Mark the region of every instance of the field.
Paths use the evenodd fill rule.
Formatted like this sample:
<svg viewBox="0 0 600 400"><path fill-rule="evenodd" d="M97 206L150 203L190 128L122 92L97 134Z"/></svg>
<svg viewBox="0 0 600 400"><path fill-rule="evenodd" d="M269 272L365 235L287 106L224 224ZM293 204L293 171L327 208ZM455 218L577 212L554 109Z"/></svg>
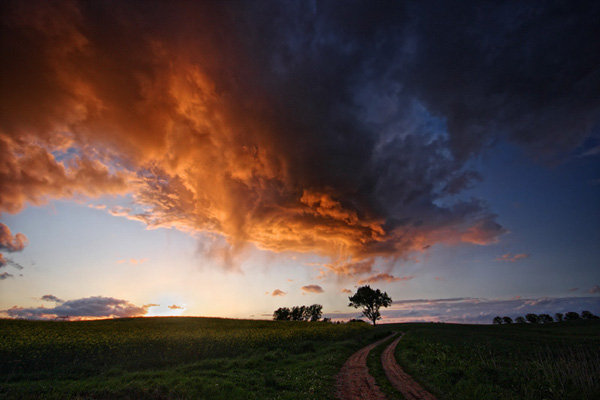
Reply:
<svg viewBox="0 0 600 400"><path fill-rule="evenodd" d="M86 398L269 399L331 399L335 392L335 376L348 356L365 345L385 336L391 331L407 332L397 348L396 357L405 370L440 399L600 399L600 323L594 320L541 325L512 325L490 326L441 324L402 324L378 325L375 329L363 323L336 324L281 321L256 321L203 318L138 318L84 322L56 322L0 320L0 399L49 398L53 399ZM379 359L385 343L372 351L368 359L369 370L390 399L402 398L386 381Z"/></svg>
<svg viewBox="0 0 600 400"><path fill-rule="evenodd" d="M400 365L426 388L441 399L562 399L585 400L600 399L600 321L574 321L541 325L517 324L496 326L488 325L420 324L391 325L387 327L407 332L396 351L396 358Z"/></svg>
<svg viewBox="0 0 600 400"><path fill-rule="evenodd" d="M82 322L55 322L0 320L0 398L141 398L208 398L212 399L315 398L332 398L334 377L339 367L352 352L370 341L374 332L364 323L343 324L255 321L202 318L138 318Z"/></svg>

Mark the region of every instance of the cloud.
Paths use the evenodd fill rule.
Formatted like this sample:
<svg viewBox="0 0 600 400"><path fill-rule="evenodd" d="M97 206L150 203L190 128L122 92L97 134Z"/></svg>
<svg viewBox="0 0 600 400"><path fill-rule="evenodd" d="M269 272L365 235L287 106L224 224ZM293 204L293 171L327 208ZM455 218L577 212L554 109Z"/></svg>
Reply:
<svg viewBox="0 0 600 400"><path fill-rule="evenodd" d="M17 252L23 250L28 243L27 237L21 233L13 235L8 227L4 224L0 222L0 251Z"/></svg>
<svg viewBox="0 0 600 400"><path fill-rule="evenodd" d="M44 301L60 303L61 303L65 302L61 299L53 295L43 295L40 299Z"/></svg>
<svg viewBox="0 0 600 400"><path fill-rule="evenodd" d="M121 259L117 261L118 264L129 263L127 264L136 265L140 265L144 263L149 260L146 258L139 259L131 258L129 259Z"/></svg>
<svg viewBox="0 0 600 400"><path fill-rule="evenodd" d="M380 274L373 275L364 279L359 280L358 285L375 283L384 281L389 283L391 282L406 281L414 279L414 276L396 277L387 273L378 273Z"/></svg>
<svg viewBox="0 0 600 400"><path fill-rule="evenodd" d="M273 296L285 296L287 293L279 289L275 289L271 294Z"/></svg>
<svg viewBox="0 0 600 400"><path fill-rule="evenodd" d="M530 255L525 253L515 254L507 253L500 256L499 256L495 259L498 261L515 262L522 259L528 258Z"/></svg>
<svg viewBox="0 0 600 400"><path fill-rule="evenodd" d="M579 290L579 288L575 287L576 288L571 288L567 290L570 292L574 292Z"/></svg>
<svg viewBox="0 0 600 400"><path fill-rule="evenodd" d="M341 288L341 293L345 293L348 294L352 293L352 291L348 289L344 288L342 290Z"/></svg>
<svg viewBox="0 0 600 400"><path fill-rule="evenodd" d="M590 288L588 292L591 294L596 294L600 293L600 286L598 285L593 286L591 289Z"/></svg>
<svg viewBox="0 0 600 400"><path fill-rule="evenodd" d="M394 301L392 306L381 311L387 322L399 322L432 321L462 323L479 323L490 324L495 316L509 316L513 318L530 313L546 313L552 315L558 312L564 313L570 311L580 312L584 310L589 310L597 315L600 311L600 304L595 297L532 298L493 299L465 297L461 298L431 299L421 299ZM327 314L328 317L340 319L354 318L359 314L355 313L339 313Z"/></svg>
<svg viewBox="0 0 600 400"><path fill-rule="evenodd" d="M2 272L4 273L0 273L0 280L4 280L9 278L14 277L14 275L6 272Z"/></svg>
<svg viewBox="0 0 600 400"><path fill-rule="evenodd" d="M323 293L324 291L322 287L318 285L311 284L311 285L302 286L302 291L306 293Z"/></svg>
<svg viewBox="0 0 600 400"><path fill-rule="evenodd" d="M184 307L183 306L179 306L174 304L167 307L170 309L175 310L180 309L184 309Z"/></svg>
<svg viewBox="0 0 600 400"><path fill-rule="evenodd" d="M597 95L599 55L594 51L598 28L595 13L573 8L557 11L554 4L535 7L519 3L481 6L420 3L415 5L355 3L340 11L334 3L319 3L314 11L305 3L271 3L267 14L260 4L233 5L223 2L150 3L142 10L130 3L42 2L6 2L2 22L2 90L0 128L0 212L18 212L27 204L41 204L50 199L129 193L135 204L109 212L145 223L149 228L168 227L220 235L234 250L249 242L263 250L312 252L331 257L338 274L370 274L369 261L375 257L397 258L437 243L486 245L495 242L506 232L484 200L457 197L481 178L468 167L468 159L500 139L513 140L536 154L551 154L575 148L590 132L600 114L600 100Z"/></svg>
<svg viewBox="0 0 600 400"><path fill-rule="evenodd" d="M67 318L74 320L81 319L116 318L142 316L147 313L147 306L138 307L126 300L107 297L96 296L87 298L65 301L51 308L42 307L35 307L27 308L15 306L6 310L1 311L13 318L36 319L44 319Z"/></svg>

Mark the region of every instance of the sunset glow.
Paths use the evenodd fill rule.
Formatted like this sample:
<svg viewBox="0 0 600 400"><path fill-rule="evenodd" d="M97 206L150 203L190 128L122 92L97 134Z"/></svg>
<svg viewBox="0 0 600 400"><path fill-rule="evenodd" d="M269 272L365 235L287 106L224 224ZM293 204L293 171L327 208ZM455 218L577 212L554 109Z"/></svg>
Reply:
<svg viewBox="0 0 600 400"><path fill-rule="evenodd" d="M345 320L361 314L347 305L349 295L362 283L385 289L396 303L383 313L384 319L491 322L490 315L531 312L600 311L600 58L598 21L576 10L557 19L555 9L532 11L526 5L512 4L521 11L507 14L492 4L480 12L437 5L391 3L372 8L368 4L235 2L12 2L2 3L0 151L0 317L70 319L141 316L210 316L269 319L276 307L320 303L326 316Z"/></svg>

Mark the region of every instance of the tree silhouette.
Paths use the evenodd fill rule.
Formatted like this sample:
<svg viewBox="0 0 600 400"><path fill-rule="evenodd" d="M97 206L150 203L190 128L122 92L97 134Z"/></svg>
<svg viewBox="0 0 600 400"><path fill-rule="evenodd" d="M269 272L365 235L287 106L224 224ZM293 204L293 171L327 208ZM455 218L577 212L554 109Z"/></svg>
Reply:
<svg viewBox="0 0 600 400"><path fill-rule="evenodd" d="M293 306L291 310L291 320L296 321L300 321L304 320L306 307L304 306Z"/></svg>
<svg viewBox="0 0 600 400"><path fill-rule="evenodd" d="M590 320L595 319L596 319L600 318L589 311L585 310L586 311L582 311L581 316L581 318Z"/></svg>
<svg viewBox="0 0 600 400"><path fill-rule="evenodd" d="M273 319L276 320L290 320L291 316L291 312L289 308L285 307L281 307L274 311L273 315Z"/></svg>
<svg viewBox="0 0 600 400"><path fill-rule="evenodd" d="M318 321L321 318L322 314L322 310L323 306L319 304L314 304L305 308L305 319L312 322Z"/></svg>
<svg viewBox="0 0 600 400"><path fill-rule="evenodd" d="M541 314L538 316L540 321L543 323L550 323L554 322L553 318L548 314Z"/></svg>
<svg viewBox="0 0 600 400"><path fill-rule="evenodd" d="M515 322L521 324L525 324L526 322L525 318L522 316L518 316L515 320Z"/></svg>
<svg viewBox="0 0 600 400"><path fill-rule="evenodd" d="M557 322L561 322L563 321L563 317L564 317L563 313L556 313L555 316L555 318Z"/></svg>
<svg viewBox="0 0 600 400"><path fill-rule="evenodd" d="M357 288L359 289L357 291L353 296L349 297L350 302L349 305L355 308L363 307L363 315L373 322L374 327L376 325L376 321L381 318L380 312L379 311L380 307L387 307L392 303L392 299L388 296L386 292L382 292L378 289L374 290L368 285Z"/></svg>
<svg viewBox="0 0 600 400"><path fill-rule="evenodd" d="M493 320L493 323L496 324L502 324L503 321L501 317L500 316L496 316Z"/></svg>
<svg viewBox="0 0 600 400"><path fill-rule="evenodd" d="M512 318L508 316L505 316L501 319L503 320L505 324L509 324L513 323L513 322Z"/></svg>
<svg viewBox="0 0 600 400"><path fill-rule="evenodd" d="M533 323L531 324L537 323L539 322L539 318L536 314L530 313L528 314L526 314L525 318L526 318L528 322Z"/></svg>
<svg viewBox="0 0 600 400"><path fill-rule="evenodd" d="M576 312L572 312L572 311L566 313L565 318L566 321L579 320L580 318L579 314Z"/></svg>

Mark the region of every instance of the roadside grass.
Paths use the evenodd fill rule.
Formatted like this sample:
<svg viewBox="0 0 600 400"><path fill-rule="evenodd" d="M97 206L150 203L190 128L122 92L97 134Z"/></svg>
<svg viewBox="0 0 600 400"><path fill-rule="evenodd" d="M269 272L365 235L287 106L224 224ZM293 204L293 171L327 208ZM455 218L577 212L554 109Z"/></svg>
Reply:
<svg viewBox="0 0 600 400"><path fill-rule="evenodd" d="M50 399L139 399L324 399L334 398L335 377L344 361L355 351L374 340L377 332L364 324L330 324L326 323L253 321L203 318L135 318L137 319L81 322L53 322L0 320L0 373L0 398L15 399L39 398Z"/></svg>
<svg viewBox="0 0 600 400"><path fill-rule="evenodd" d="M443 324L401 324L402 329L408 332L398 345L395 355L401 366L434 394L445 399L555 399L591 400L600 398L600 323L596 321L575 321L542 325L514 325L486 326Z"/></svg>
<svg viewBox="0 0 600 400"><path fill-rule="evenodd" d="M404 400L404 396L391 385L385 374L381 360L381 356L386 347L394 340L397 338L397 334L395 336L376 347L369 353L367 360L367 365L370 373L374 378L377 384L388 400ZM390 331L380 331L386 334L382 337L384 337L392 333L391 329Z"/></svg>

